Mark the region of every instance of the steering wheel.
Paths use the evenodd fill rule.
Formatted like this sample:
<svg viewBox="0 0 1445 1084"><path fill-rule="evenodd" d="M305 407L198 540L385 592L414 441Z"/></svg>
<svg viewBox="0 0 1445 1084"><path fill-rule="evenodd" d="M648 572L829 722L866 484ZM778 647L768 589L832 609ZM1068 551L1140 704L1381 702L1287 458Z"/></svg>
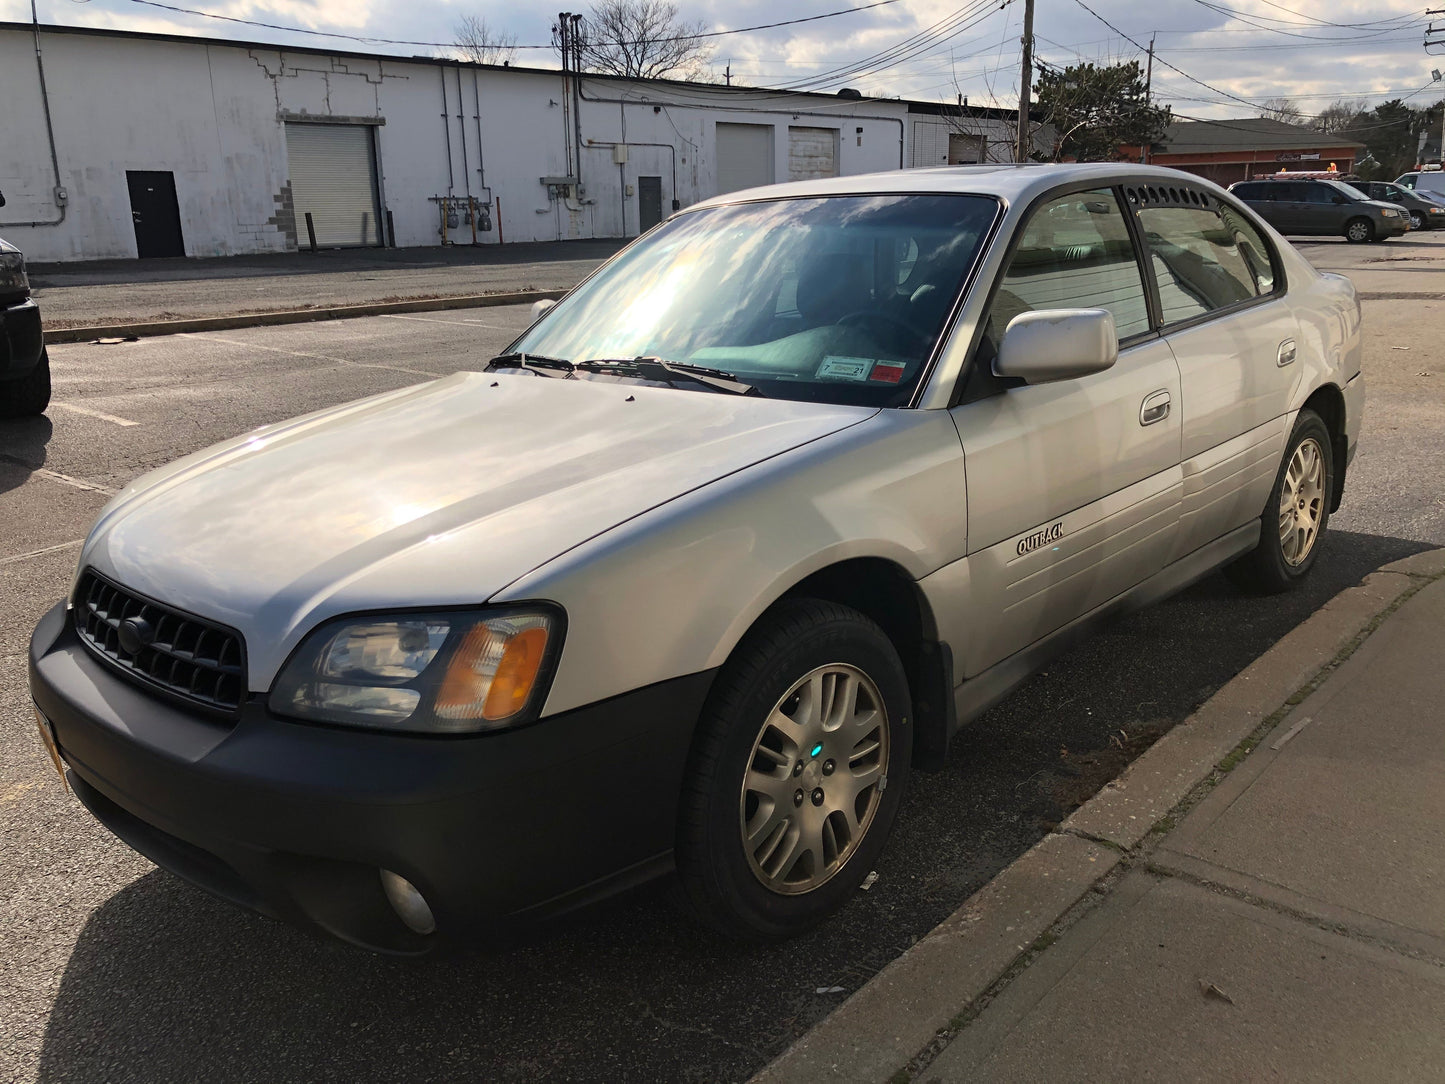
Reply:
<svg viewBox="0 0 1445 1084"><path fill-rule="evenodd" d="M886 325L901 333L900 341L906 345L916 345L922 342L923 336L918 330L904 320L876 310L857 310L843 315L834 322L838 326L860 326L872 323Z"/></svg>

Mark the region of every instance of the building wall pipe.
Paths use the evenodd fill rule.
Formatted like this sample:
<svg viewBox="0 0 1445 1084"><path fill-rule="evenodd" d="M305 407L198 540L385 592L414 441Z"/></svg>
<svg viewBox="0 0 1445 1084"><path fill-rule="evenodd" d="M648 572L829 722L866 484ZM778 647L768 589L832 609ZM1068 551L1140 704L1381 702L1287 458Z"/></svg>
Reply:
<svg viewBox="0 0 1445 1084"><path fill-rule="evenodd" d="M62 184L48 93L44 69L36 0L31 1L35 56L54 182L52 195L59 213L57 218L14 222L0 222L0 227L48 227L61 225L66 219L68 197Z"/></svg>

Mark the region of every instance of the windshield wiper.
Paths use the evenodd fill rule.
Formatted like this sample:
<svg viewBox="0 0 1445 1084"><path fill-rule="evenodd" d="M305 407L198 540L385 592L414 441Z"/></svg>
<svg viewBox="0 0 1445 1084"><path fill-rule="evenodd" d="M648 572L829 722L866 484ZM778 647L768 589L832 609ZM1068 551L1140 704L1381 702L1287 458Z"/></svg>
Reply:
<svg viewBox="0 0 1445 1084"><path fill-rule="evenodd" d="M640 357L632 359L591 359L576 363L572 368L577 371L643 379L675 386L679 379L712 390L728 394L760 396L761 392L757 388L742 381L732 373L721 370L666 360L656 357Z"/></svg>
<svg viewBox="0 0 1445 1084"><path fill-rule="evenodd" d="M489 361L483 371L492 371L497 368L520 368L530 370L549 377L564 379L569 378L576 367L569 361L539 355L517 352L496 356Z"/></svg>

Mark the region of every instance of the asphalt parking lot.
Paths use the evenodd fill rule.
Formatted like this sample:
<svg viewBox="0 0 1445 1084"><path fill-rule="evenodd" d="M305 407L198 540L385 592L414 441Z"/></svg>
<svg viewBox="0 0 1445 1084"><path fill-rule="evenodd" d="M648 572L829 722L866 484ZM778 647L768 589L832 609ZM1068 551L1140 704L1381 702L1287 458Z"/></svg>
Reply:
<svg viewBox="0 0 1445 1084"><path fill-rule="evenodd" d="M875 885L820 931L785 945L743 949L704 937L672 908L666 883L510 942L419 963L395 961L319 940L214 900L154 867L101 830L61 788L35 738L25 689L24 646L36 618L66 591L80 540L110 494L140 472L259 424L484 363L528 321L525 308L495 308L179 336L128 343L52 347L57 399L47 418L0 426L0 921L0 1081L743 1080L951 911L1138 752L1333 595L1383 564L1445 540L1445 361L1432 330L1445 324L1445 301L1390 296L1367 302L1367 411L1362 451L1308 587L1284 598L1252 599L1216 575L1171 601L1117 623L1049 667L962 736L946 771L917 777ZM1389 246L1309 246L1318 261L1413 253L1410 238ZM1411 277L1445 297L1445 270Z"/></svg>

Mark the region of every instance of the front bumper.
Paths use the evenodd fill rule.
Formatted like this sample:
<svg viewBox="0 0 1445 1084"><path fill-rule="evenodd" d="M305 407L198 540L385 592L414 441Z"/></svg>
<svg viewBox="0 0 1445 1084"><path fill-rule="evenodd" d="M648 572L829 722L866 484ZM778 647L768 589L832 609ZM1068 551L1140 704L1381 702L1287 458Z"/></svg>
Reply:
<svg viewBox="0 0 1445 1084"><path fill-rule="evenodd" d="M1398 236L1407 232L1410 228L1410 222L1407 214L1397 218L1387 218L1381 217L1376 220L1376 227L1384 236Z"/></svg>
<svg viewBox="0 0 1445 1084"><path fill-rule="evenodd" d="M472 737L420 737L307 725L272 716L254 696L232 725L157 699L106 668L80 643L63 604L44 616L31 640L30 681L33 699L50 722L77 795L107 828L154 862L226 899L381 952L421 953L437 940L485 935L503 925L566 911L670 870L678 798L693 727L714 675L709 672L664 682L510 731ZM437 935L417 935L399 920L380 886L382 868L402 875L420 890L436 917Z"/></svg>
<svg viewBox="0 0 1445 1084"><path fill-rule="evenodd" d="M38 305L32 300L27 300L0 305L0 380L18 379L27 375L39 361L43 348L43 335Z"/></svg>

